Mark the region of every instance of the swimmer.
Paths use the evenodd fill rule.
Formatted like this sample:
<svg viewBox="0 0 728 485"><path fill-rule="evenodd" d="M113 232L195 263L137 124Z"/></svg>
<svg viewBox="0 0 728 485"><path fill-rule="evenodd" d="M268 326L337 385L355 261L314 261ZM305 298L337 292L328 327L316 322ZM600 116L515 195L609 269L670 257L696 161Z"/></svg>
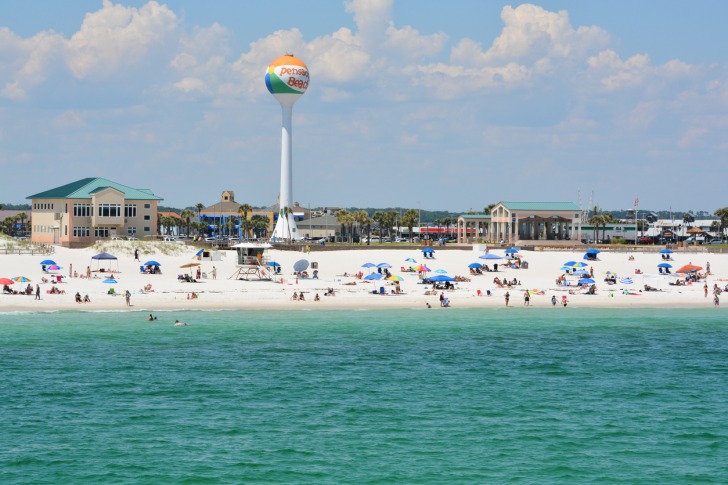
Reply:
<svg viewBox="0 0 728 485"><path fill-rule="evenodd" d="M157 319L156 317L155 317L151 314L150 313L147 320L149 321L153 321Z"/></svg>
<svg viewBox="0 0 728 485"><path fill-rule="evenodd" d="M188 326L188 324L184 322L180 322L179 320L176 320L174 326Z"/></svg>
<svg viewBox="0 0 728 485"><path fill-rule="evenodd" d="M429 302L426 302L426 306L427 308L431 308L431 306Z"/></svg>

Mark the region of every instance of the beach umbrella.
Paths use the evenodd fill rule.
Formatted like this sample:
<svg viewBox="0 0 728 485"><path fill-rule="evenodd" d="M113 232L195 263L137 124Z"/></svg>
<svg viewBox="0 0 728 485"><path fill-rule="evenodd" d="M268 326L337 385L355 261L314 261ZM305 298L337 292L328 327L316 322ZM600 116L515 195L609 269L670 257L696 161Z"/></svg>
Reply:
<svg viewBox="0 0 728 485"><path fill-rule="evenodd" d="M663 249L659 252L662 254L670 254L674 252L670 249Z"/></svg>
<svg viewBox="0 0 728 485"><path fill-rule="evenodd" d="M306 270L309 266L309 261L304 259L302 259L295 262L293 268L295 272L302 272Z"/></svg>
<svg viewBox="0 0 728 485"><path fill-rule="evenodd" d="M496 260L503 259L503 257L492 253L487 253L478 257L480 258L478 259L492 260Z"/></svg>
<svg viewBox="0 0 728 485"><path fill-rule="evenodd" d="M113 278L107 278L103 280L102 283L113 284L118 283L116 282L118 281Z"/></svg>
<svg viewBox="0 0 728 485"><path fill-rule="evenodd" d="M576 270L571 273L574 275L586 275L590 274L589 271L588 271L581 269L580 270Z"/></svg>
<svg viewBox="0 0 728 485"><path fill-rule="evenodd" d="M586 251L586 254L597 254L601 252L597 249L595 248L591 248Z"/></svg>
<svg viewBox="0 0 728 485"><path fill-rule="evenodd" d="M15 282L22 283L30 282L31 280L23 276L17 276L11 279Z"/></svg>
<svg viewBox="0 0 728 485"><path fill-rule="evenodd" d="M656 266L659 268L672 268L672 265L668 263L661 263Z"/></svg>
<svg viewBox="0 0 728 485"><path fill-rule="evenodd" d="M432 271L426 266L421 264L416 268L415 268L417 272L428 272Z"/></svg>
<svg viewBox="0 0 728 485"><path fill-rule="evenodd" d="M703 269L702 267L695 265L689 264L682 267L675 272L680 273L686 273L695 272L699 271Z"/></svg>
<svg viewBox="0 0 728 485"><path fill-rule="evenodd" d="M52 260L48 259L47 259L40 262L41 265L56 265L56 262Z"/></svg>
<svg viewBox="0 0 728 485"><path fill-rule="evenodd" d="M578 282L579 285L588 284L594 284L595 282L596 281L590 278L582 278L584 279L580 279Z"/></svg>
<svg viewBox="0 0 728 485"><path fill-rule="evenodd" d="M442 269L441 269L434 270L434 273L442 274L446 274L447 272L446 270Z"/></svg>
<svg viewBox="0 0 728 485"><path fill-rule="evenodd" d="M506 255L507 254L514 254L518 252L520 248L512 247L505 250Z"/></svg>
<svg viewBox="0 0 728 485"><path fill-rule="evenodd" d="M475 262L476 263L471 263L468 267L472 269L482 269L483 267L483 265L479 263Z"/></svg>
<svg viewBox="0 0 728 485"><path fill-rule="evenodd" d="M50 265L47 269L49 271L58 271L62 268L61 267L55 264L54 265Z"/></svg>
<svg viewBox="0 0 728 485"><path fill-rule="evenodd" d="M161 266L161 264L159 262L152 260L144 263L144 266Z"/></svg>
<svg viewBox="0 0 728 485"><path fill-rule="evenodd" d="M280 267L281 265L277 262L273 261L269 261L267 264L267 266L272 267Z"/></svg>
<svg viewBox="0 0 728 485"><path fill-rule="evenodd" d="M410 257L411 258L406 258L405 261L406 262L416 263L416 260Z"/></svg>
<svg viewBox="0 0 728 485"><path fill-rule="evenodd" d="M0 278L0 285L11 285L15 283L12 279L6 278Z"/></svg>
<svg viewBox="0 0 728 485"><path fill-rule="evenodd" d="M388 276L387 280L392 281L400 282L404 280L401 276L395 275L393 275L389 277Z"/></svg>
<svg viewBox="0 0 728 485"><path fill-rule="evenodd" d="M360 267L365 268L369 268L376 267L376 265L370 262L367 262Z"/></svg>
<svg viewBox="0 0 728 485"><path fill-rule="evenodd" d="M423 254L424 253L433 253L435 252L433 248L429 247L426 247L422 249Z"/></svg>
<svg viewBox="0 0 728 485"><path fill-rule="evenodd" d="M569 266L563 266L559 269L562 271L567 271L567 272L572 270L573 268Z"/></svg>
<svg viewBox="0 0 728 485"><path fill-rule="evenodd" d="M195 262L188 262L190 263L186 263L180 266L180 268L189 268L197 266L199 266L202 264Z"/></svg>
<svg viewBox="0 0 728 485"><path fill-rule="evenodd" d="M372 273L362 278L365 280L379 280L382 278L382 274L378 273Z"/></svg>
<svg viewBox="0 0 728 485"><path fill-rule="evenodd" d="M573 268L582 268L588 266L586 263L573 261L569 261L563 264L565 265L562 266L567 266Z"/></svg>
<svg viewBox="0 0 728 485"><path fill-rule="evenodd" d="M389 264L385 262L382 262L377 265L376 264L377 268L390 268L393 267Z"/></svg>
<svg viewBox="0 0 728 485"><path fill-rule="evenodd" d="M630 278L622 278L618 281L622 284L624 284L628 285L633 284L633 280Z"/></svg>
<svg viewBox="0 0 728 485"><path fill-rule="evenodd" d="M437 275L435 275L431 277L427 278L427 281L432 282L452 282L457 281L453 278L449 276L441 274Z"/></svg>

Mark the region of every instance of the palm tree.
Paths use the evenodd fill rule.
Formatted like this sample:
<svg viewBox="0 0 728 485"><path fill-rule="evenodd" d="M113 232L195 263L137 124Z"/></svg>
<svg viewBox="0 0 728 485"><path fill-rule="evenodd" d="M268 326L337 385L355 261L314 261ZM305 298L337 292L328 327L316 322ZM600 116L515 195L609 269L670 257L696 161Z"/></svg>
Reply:
<svg viewBox="0 0 728 485"><path fill-rule="evenodd" d="M396 211L393 210L386 213L387 217L387 229L388 235L391 239L392 232L392 228L398 225L399 215L400 214Z"/></svg>
<svg viewBox="0 0 728 485"><path fill-rule="evenodd" d="M384 228L386 216L384 212L382 211L376 211L373 215L372 217L378 226L379 228L379 234L381 237L383 226Z"/></svg>
<svg viewBox="0 0 728 485"><path fill-rule="evenodd" d="M190 225L192 221L192 217L194 216L194 212L189 209L185 209L181 211L180 215L183 221L185 222L187 235L189 238L190 234Z"/></svg>
<svg viewBox="0 0 728 485"><path fill-rule="evenodd" d="M406 211L402 218L402 222L408 229L409 240L412 241L413 229L414 226L417 222L419 217L417 211L413 209L409 209L411 210Z"/></svg>
<svg viewBox="0 0 728 485"><path fill-rule="evenodd" d="M342 239L346 236L348 241L347 225L349 221L349 217L350 215L349 211L345 209L340 209L336 214L336 218L337 222L341 225L341 229Z"/></svg>
<svg viewBox="0 0 728 485"><path fill-rule="evenodd" d="M198 220L199 221L201 214L201 210L205 208L204 204L200 203L198 203L194 206L197 212Z"/></svg>
<svg viewBox="0 0 728 485"><path fill-rule="evenodd" d="M253 231L256 237L261 237L266 238L268 230L270 224L270 220L267 215L261 214L255 214L250 219Z"/></svg>
<svg viewBox="0 0 728 485"><path fill-rule="evenodd" d="M720 219L720 235L723 239L725 230L728 226L728 206L723 208L717 209L713 214Z"/></svg>
<svg viewBox="0 0 728 485"><path fill-rule="evenodd" d="M231 215L230 215L227 220L228 226L228 235L231 236L233 235L233 231L236 224L237 224L238 220L237 216Z"/></svg>
<svg viewBox="0 0 728 485"><path fill-rule="evenodd" d="M594 215L589 218L588 222L593 226L594 230L594 241L596 242L598 239L598 232L599 228L602 224L603 218L604 217L596 212L596 206Z"/></svg>
<svg viewBox="0 0 728 485"><path fill-rule="evenodd" d="M27 217L28 217L26 213L24 212L20 212L17 216L20 222L20 227L21 235L25 234L25 227L24 222Z"/></svg>
<svg viewBox="0 0 728 485"><path fill-rule="evenodd" d="M606 239L606 229L607 225L618 221L609 213L602 213L601 215L602 233L602 241L603 243Z"/></svg>
<svg viewBox="0 0 728 485"><path fill-rule="evenodd" d="M247 221L248 214L252 212L252 207L249 203L245 203L240 205L238 209L238 213L241 217L241 229L246 232L243 233L245 239L249 238L248 237L248 233L249 229L248 224L245 224L242 222Z"/></svg>

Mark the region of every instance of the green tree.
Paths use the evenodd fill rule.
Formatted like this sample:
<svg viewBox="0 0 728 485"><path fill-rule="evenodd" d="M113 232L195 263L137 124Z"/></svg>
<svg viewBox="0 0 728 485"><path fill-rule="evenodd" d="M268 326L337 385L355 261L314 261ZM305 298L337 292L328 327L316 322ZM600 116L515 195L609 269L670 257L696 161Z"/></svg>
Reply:
<svg viewBox="0 0 728 485"><path fill-rule="evenodd" d="M342 239L346 239L348 242L348 237L347 226L350 220L351 213L345 209L340 209L336 214L336 218L337 222L341 225L341 229Z"/></svg>
<svg viewBox="0 0 728 485"><path fill-rule="evenodd" d="M716 210L714 215L720 219L720 230L721 238L723 238L725 234L725 230L728 226L728 207L724 207Z"/></svg>
<svg viewBox="0 0 728 485"><path fill-rule="evenodd" d="M419 215L417 210L411 209L404 213L402 218L402 222L408 229L409 240L412 241L413 232L413 228L417 223L419 219Z"/></svg>
<svg viewBox="0 0 728 485"><path fill-rule="evenodd" d="M267 238L268 233L268 229L270 225L270 220L267 215L261 214L254 214L250 220L252 225L252 229L254 234L256 238Z"/></svg>
<svg viewBox="0 0 728 485"><path fill-rule="evenodd" d="M238 209L238 213L241 217L241 229L243 232L243 236L246 240L249 234L250 226L251 225L247 224L248 214L252 212L252 206L247 203L242 203Z"/></svg>
<svg viewBox="0 0 728 485"><path fill-rule="evenodd" d="M186 226L186 232L188 236L191 236L190 229L190 225L192 221L192 217L194 217L194 212L189 209L185 209L181 211L180 215L183 221L185 222Z"/></svg>

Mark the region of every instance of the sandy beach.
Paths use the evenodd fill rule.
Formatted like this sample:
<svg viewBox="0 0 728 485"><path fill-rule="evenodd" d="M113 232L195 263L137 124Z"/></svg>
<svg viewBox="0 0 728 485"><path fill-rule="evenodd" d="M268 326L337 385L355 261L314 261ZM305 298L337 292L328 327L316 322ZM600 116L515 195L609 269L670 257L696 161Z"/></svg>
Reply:
<svg viewBox="0 0 728 485"><path fill-rule="evenodd" d="M24 275L31 283L15 283L9 287L17 292L32 284L33 295L0 294L0 312L73 310L80 311L116 310L252 309L370 309L431 307L440 310L440 293L450 300L452 308L504 307L506 291L510 294L510 307L524 307L524 292L529 291L531 307L552 308L552 296L556 296L559 308L565 296L569 307L713 307L713 284L723 289L728 283L728 254L703 252L700 248L674 251L670 263L674 271L687 264L701 265L703 274L710 263L710 273L702 282L679 286L672 285L680 278L659 275L657 264L665 262L659 253L661 247L648 247L634 252L601 250L596 261L583 261L584 250L521 250L521 260L528 263L528 269L509 267L509 259L495 260L479 259L485 252L471 247L436 249L432 259L423 258L422 248L392 249L387 248L317 251L315 247L310 253L270 249L269 258L281 264L281 273L272 281L231 279L237 270L235 252L226 250L221 261L198 261L193 258L198 249L191 245L129 241L114 241L84 249L55 248L55 253L47 255L0 254L0 277L11 278ZM565 272L560 269L568 261L586 262L588 270L593 270L597 293L589 296L583 288L557 285L556 279ZM470 279L455 284L455 289L426 293L433 286L421 284L417 272L400 271L424 263L431 271L426 275L443 274ZM392 275L401 277L400 294L391 294L397 288L390 281L366 281L353 276L361 271L365 276L378 269L361 267L367 263L389 263ZM319 279L299 278L293 273L294 263L302 259L317 263ZM473 275L467 266L475 262L499 265L499 271ZM178 275L196 274L197 267L180 268L190 262L200 262L201 279L194 283L179 281ZM141 274L140 265L150 260L160 262L161 274ZM47 259L55 261L62 269L44 274L40 262ZM106 250L117 257L116 261L95 261L92 256ZM500 287L494 281L496 277L518 283L511 287ZM117 283L103 283L110 273L99 269L113 270ZM88 295L90 303L76 303L75 298L77 291L83 297ZM616 274L617 284L606 283L607 272ZM505 256L503 248L489 248L488 253ZM294 292L304 294L305 301L291 300ZM35 299L35 284L40 284L40 300ZM130 307L126 303L124 292L131 292ZM385 295L371 294L381 287L385 288ZM632 278L633 284L622 284L619 279ZM134 248L140 249L139 261L134 260ZM567 281L575 284L578 277L567 275ZM90 279L84 278L88 267L93 273ZM54 285L62 294L49 294ZM334 289L334 296L325 296L329 288ZM646 284L658 291L643 291ZM62 275L61 284L50 281ZM709 290L706 298L704 288L706 280ZM107 294L112 287L117 296Z"/></svg>

